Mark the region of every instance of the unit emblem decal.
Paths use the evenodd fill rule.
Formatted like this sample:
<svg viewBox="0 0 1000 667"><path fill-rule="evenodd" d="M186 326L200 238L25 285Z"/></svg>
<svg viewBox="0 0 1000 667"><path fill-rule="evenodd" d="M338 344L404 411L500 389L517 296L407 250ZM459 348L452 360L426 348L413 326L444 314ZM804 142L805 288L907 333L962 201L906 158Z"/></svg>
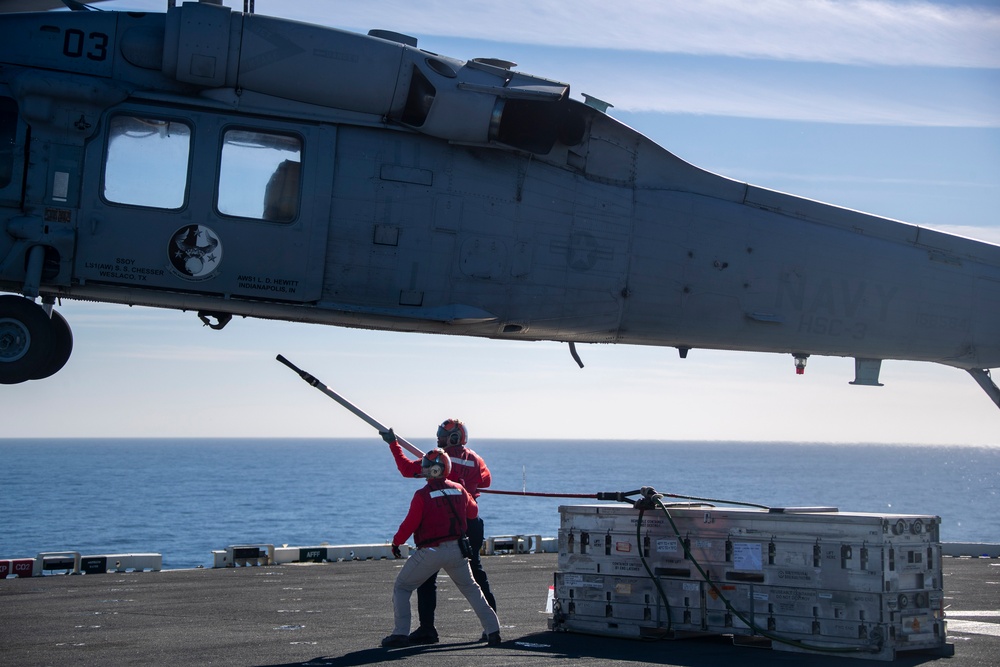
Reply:
<svg viewBox="0 0 1000 667"><path fill-rule="evenodd" d="M219 267L222 257L222 245L217 234L207 226L192 224L178 229L172 236L168 249L168 254L171 265L182 278L197 280L210 277Z"/></svg>

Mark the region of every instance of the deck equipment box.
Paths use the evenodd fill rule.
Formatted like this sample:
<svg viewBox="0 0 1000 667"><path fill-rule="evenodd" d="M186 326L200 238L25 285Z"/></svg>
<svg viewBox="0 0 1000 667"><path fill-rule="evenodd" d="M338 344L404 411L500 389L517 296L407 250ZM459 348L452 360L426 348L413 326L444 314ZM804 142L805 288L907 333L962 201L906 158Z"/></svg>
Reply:
<svg viewBox="0 0 1000 667"><path fill-rule="evenodd" d="M555 578L552 629L614 636L675 638L700 635L733 635L735 639L763 638L775 649L892 661L898 652L924 650L947 652L943 602L939 517L840 512L833 508L745 509L683 504L643 511L624 505L560 506L559 559Z"/></svg>

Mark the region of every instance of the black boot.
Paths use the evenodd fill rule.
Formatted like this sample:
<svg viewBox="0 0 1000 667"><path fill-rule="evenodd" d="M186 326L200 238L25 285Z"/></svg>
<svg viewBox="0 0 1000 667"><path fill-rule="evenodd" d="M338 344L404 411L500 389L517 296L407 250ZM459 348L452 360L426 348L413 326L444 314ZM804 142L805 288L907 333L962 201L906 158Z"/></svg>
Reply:
<svg viewBox="0 0 1000 667"><path fill-rule="evenodd" d="M439 639L438 634L435 628L421 626L416 630L408 635L408 639L411 644L433 644L438 643Z"/></svg>

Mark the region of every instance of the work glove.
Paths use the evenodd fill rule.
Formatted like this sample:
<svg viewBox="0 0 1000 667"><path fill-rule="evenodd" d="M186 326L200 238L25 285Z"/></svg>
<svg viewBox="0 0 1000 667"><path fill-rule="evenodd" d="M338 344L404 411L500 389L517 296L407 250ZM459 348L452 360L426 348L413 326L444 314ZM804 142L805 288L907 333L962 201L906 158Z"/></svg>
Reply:
<svg viewBox="0 0 1000 667"><path fill-rule="evenodd" d="M379 431L379 434L386 443L390 445L396 441L396 437L392 428L387 431Z"/></svg>
<svg viewBox="0 0 1000 667"><path fill-rule="evenodd" d="M395 544L392 544L391 549L393 556L397 559L401 559L402 555L399 546Z"/></svg>

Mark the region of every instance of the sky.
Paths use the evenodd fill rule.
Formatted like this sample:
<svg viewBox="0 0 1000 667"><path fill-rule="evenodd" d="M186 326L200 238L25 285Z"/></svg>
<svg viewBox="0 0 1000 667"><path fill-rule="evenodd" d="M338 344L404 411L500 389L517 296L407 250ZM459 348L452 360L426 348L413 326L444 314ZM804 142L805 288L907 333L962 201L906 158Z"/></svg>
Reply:
<svg viewBox="0 0 1000 667"><path fill-rule="evenodd" d="M0 388L1 437L378 437L372 428L275 361L280 353L412 442L432 439L437 424L450 416L467 422L472 447L476 438L790 441L1000 445L1000 411L965 371L916 362L884 361L880 388L853 386L853 359L811 356L805 375L796 376L790 355L694 350L682 361L674 348L580 344L581 370L564 344L364 331L237 318L219 332L202 326L195 313L66 301L59 308L74 330L74 355L53 378ZM1000 244L1000 2L845 0L650 0L643 2L513 0L503 3L464 0L302 1L256 0L255 11L352 30L387 29L418 37L420 48L458 58L492 57L515 61L522 72L569 83L575 99L586 93L613 104L608 113L696 166L753 184ZM166 0L114 0L100 6L161 11Z"/></svg>

